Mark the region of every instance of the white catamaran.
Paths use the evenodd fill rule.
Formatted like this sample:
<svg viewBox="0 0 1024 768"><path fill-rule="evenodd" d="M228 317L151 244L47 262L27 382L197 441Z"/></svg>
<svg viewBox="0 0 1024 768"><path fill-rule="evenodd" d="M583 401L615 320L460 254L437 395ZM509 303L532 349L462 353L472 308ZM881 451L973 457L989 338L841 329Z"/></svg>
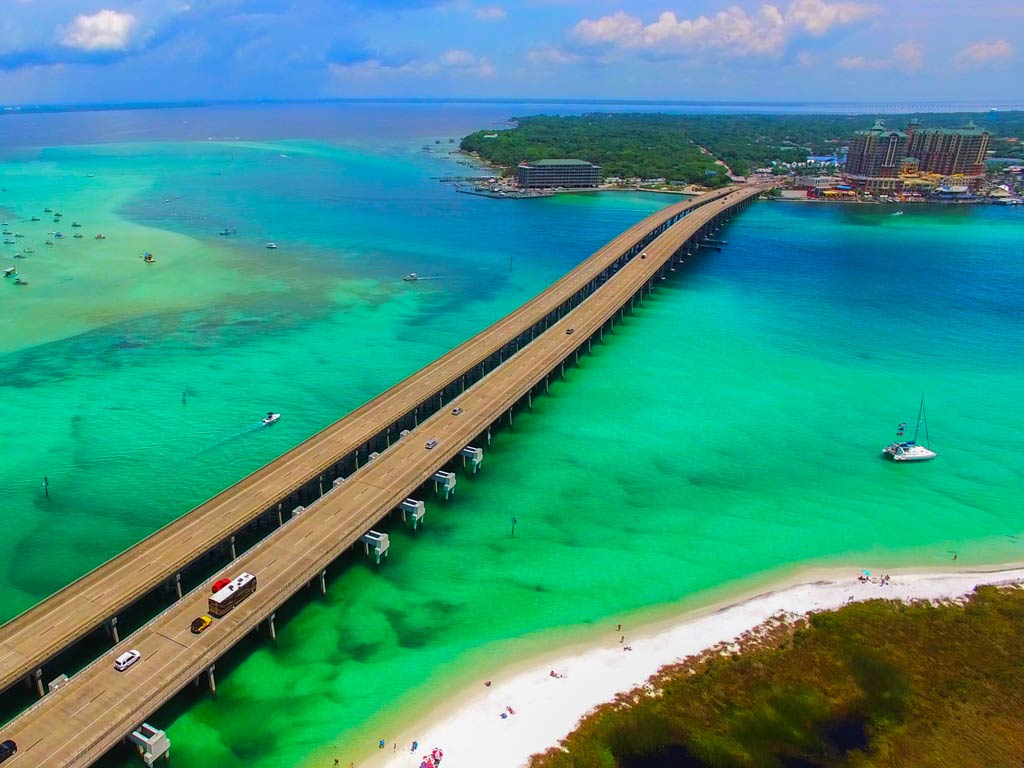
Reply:
<svg viewBox="0 0 1024 768"><path fill-rule="evenodd" d="M894 461L927 461L935 458L937 454L931 450L924 404L924 395L922 394L919 410L918 419L913 440L896 442L889 445L883 449L882 454ZM926 442L924 446L917 444L917 439L922 423L924 424ZM902 438L907 423L901 423L898 427L897 436Z"/></svg>

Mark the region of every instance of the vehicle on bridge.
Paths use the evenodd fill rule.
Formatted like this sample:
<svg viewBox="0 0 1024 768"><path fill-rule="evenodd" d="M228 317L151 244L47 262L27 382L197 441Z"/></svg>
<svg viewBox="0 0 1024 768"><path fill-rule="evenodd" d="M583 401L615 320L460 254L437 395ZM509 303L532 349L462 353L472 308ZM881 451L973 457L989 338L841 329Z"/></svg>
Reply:
<svg viewBox="0 0 1024 768"><path fill-rule="evenodd" d="M232 579L228 578L221 578L214 583L212 587L212 594L217 592L226 586L231 583Z"/></svg>
<svg viewBox="0 0 1024 768"><path fill-rule="evenodd" d="M15 741L10 739L0 742L0 764L17 753L17 746Z"/></svg>
<svg viewBox="0 0 1024 768"><path fill-rule="evenodd" d="M118 671L125 671L141 659L141 654L138 650L132 649L121 654L115 661L114 667Z"/></svg>
<svg viewBox="0 0 1024 768"><path fill-rule="evenodd" d="M256 575L244 572L242 574L210 596L208 603L208 611L211 616L218 618L223 617L241 602L256 591L257 584Z"/></svg>
<svg viewBox="0 0 1024 768"><path fill-rule="evenodd" d="M190 626L190 629L193 634L199 634L206 630L212 623L212 618L208 615L204 615L194 619Z"/></svg>

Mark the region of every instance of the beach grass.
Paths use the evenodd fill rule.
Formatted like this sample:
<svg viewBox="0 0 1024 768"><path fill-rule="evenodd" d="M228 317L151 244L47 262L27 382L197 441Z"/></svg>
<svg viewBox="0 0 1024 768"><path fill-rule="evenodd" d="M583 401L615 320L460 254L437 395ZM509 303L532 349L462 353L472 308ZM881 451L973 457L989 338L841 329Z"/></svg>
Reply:
<svg viewBox="0 0 1024 768"><path fill-rule="evenodd" d="M940 604L872 600L791 622L770 622L731 648L718 647L661 671L645 686L593 711L561 745L531 759L530 768L659 768L663 766L811 768L815 766L1019 766L1024 760L1024 731L1021 727L1024 673L1018 652L1024 635L1024 590L980 587L967 600Z"/></svg>

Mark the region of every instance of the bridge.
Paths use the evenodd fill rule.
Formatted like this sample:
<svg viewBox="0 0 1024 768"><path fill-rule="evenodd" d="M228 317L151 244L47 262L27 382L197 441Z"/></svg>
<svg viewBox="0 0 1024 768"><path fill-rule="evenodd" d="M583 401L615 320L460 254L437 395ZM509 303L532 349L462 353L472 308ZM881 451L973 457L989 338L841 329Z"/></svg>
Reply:
<svg viewBox="0 0 1024 768"><path fill-rule="evenodd" d="M171 581L180 590L180 574L227 539L260 519L277 518L273 532L233 560L231 571L257 573L259 590L200 636L189 631L190 620L205 612L209 589L203 580L119 644L114 624L115 651L96 660L1 729L0 738L15 738L20 750L11 766L86 766L96 760L190 682L205 675L214 689L216 660L264 621L273 636L274 611L303 587L318 580L323 591L328 567L433 477L451 467L466 447L487 439L493 427L547 384L549 377L595 341L652 288L660 276L762 190L757 185L714 193L661 210L623 233L533 300L309 440L0 628L0 684L8 685L27 675L41 688L41 666L147 593ZM129 647L141 650L143 660L123 674L113 670L112 658ZM292 504L306 508L292 518Z"/></svg>

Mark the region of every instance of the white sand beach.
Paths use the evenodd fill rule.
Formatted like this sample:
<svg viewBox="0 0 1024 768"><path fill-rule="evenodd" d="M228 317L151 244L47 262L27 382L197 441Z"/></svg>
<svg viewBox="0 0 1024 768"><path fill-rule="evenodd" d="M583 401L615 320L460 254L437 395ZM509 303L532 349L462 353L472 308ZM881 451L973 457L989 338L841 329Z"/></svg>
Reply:
<svg viewBox="0 0 1024 768"><path fill-rule="evenodd" d="M849 602L880 598L907 600L947 600L968 594L978 585L1024 583L1024 567L1006 566L994 571L976 569L951 572L890 572L888 583L880 584L881 572L872 573L872 581L858 581L856 570L804 572L789 585L736 602L640 628L625 626L618 632L614 624L608 628L607 641L593 647L539 659L506 675L496 670L488 687L481 681L402 733L396 751L390 741L384 750L359 763L360 768L417 768L433 747L444 749L443 768L514 768L524 765L532 755L559 743L592 708L642 684L660 668L717 645L730 642L780 613L792 616L837 608ZM418 750L411 751L412 740L418 741Z"/></svg>

